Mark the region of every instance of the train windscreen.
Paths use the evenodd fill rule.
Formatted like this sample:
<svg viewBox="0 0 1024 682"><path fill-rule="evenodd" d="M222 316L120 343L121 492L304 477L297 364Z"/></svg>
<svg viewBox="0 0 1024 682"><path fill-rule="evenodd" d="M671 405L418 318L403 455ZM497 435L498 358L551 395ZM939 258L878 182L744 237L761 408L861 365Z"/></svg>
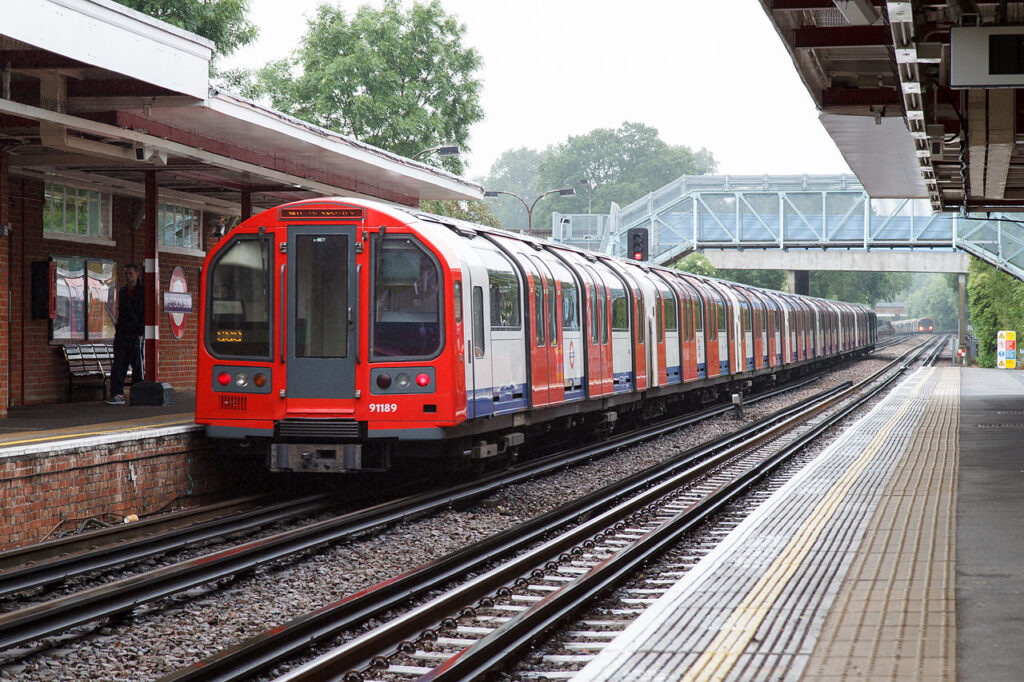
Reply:
<svg viewBox="0 0 1024 682"><path fill-rule="evenodd" d="M380 240L377 246L374 276L373 341L373 355L377 358L398 358L427 357L439 352L441 340L441 277L440 268L435 259L412 239L387 237Z"/></svg>
<svg viewBox="0 0 1024 682"><path fill-rule="evenodd" d="M270 245L268 239L238 238L219 253L209 268L207 283L208 288L206 345L212 354L219 357L266 359L271 356L271 326Z"/></svg>

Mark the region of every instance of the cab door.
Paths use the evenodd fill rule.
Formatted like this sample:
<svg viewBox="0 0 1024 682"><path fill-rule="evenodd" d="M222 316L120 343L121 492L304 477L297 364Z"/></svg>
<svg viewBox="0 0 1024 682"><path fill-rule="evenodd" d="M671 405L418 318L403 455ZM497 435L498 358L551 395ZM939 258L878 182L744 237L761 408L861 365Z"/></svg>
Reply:
<svg viewBox="0 0 1024 682"><path fill-rule="evenodd" d="M288 262L278 273L283 284L286 279L286 336L287 398L292 399L353 399L355 394L355 366L360 360L357 344L358 286L355 258L356 226L290 226L288 230L287 248Z"/></svg>

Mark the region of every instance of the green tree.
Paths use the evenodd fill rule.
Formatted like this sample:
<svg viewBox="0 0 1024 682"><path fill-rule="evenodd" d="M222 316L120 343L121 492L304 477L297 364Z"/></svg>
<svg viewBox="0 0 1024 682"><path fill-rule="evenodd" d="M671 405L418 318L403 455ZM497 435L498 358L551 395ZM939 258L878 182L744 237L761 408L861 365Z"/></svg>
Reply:
<svg viewBox="0 0 1024 682"><path fill-rule="evenodd" d="M707 257L696 251L689 254L672 265L674 269L699 275L713 277L717 277L716 269Z"/></svg>
<svg viewBox="0 0 1024 682"><path fill-rule="evenodd" d="M540 164L547 154L523 147L518 149L507 150L491 165L489 176L478 180L487 190L497 190L515 193L524 198L528 203L532 203L537 194L537 172ZM527 217L523 204L507 194L485 200L504 227L511 228L525 228Z"/></svg>
<svg viewBox="0 0 1024 682"><path fill-rule="evenodd" d="M209 39L216 44L214 58L230 54L240 47L251 43L258 36L258 28L248 21L249 0L117 0L120 4Z"/></svg>
<svg viewBox="0 0 1024 682"><path fill-rule="evenodd" d="M785 292L787 285L787 275L785 271L775 270L742 270L720 269L717 276L723 279L762 288Z"/></svg>
<svg viewBox="0 0 1024 682"><path fill-rule="evenodd" d="M488 204L482 201L434 200L423 200L420 207L426 211L437 215L450 217L474 223L499 228L503 227L501 223L491 210Z"/></svg>
<svg viewBox="0 0 1024 682"><path fill-rule="evenodd" d="M813 271L810 276L810 295L819 297L849 302L857 302L872 306L879 301L890 300L908 288L911 284L912 274L906 273L866 272L846 271Z"/></svg>
<svg viewBox="0 0 1024 682"><path fill-rule="evenodd" d="M911 291L906 300L907 316L911 318L922 317L931 317L936 330L958 330L958 310L956 282L950 287L949 279L940 275L915 275Z"/></svg>
<svg viewBox="0 0 1024 682"><path fill-rule="evenodd" d="M993 368L996 364L996 344L998 330L1014 330L1021 339L1024 332L1024 283L980 260L972 257L970 263L967 289L970 311L970 318L978 344L978 365Z"/></svg>
<svg viewBox="0 0 1024 682"><path fill-rule="evenodd" d="M409 157L426 148L442 144L457 144L466 149L471 125L484 117L479 102L480 83L476 75L483 62L475 49L462 45L465 27L444 11L440 1L416 2L405 12L399 0L385 0L380 10L363 5L350 17L340 8L325 3L308 22L308 29L293 57L268 64L256 74L254 94L266 96L275 108L301 119L352 136L361 141ZM456 157L437 158L429 155L422 160L440 164L452 172L462 172L462 161Z"/></svg>
<svg viewBox="0 0 1024 682"><path fill-rule="evenodd" d="M544 198L534 210L534 226L550 226L550 213L556 210L563 213L608 213L612 203L625 205L661 187L682 175L696 175L716 172L716 163L711 153L704 149L694 152L689 147L669 145L660 139L657 129L640 123L625 122L619 129L596 129L581 136L570 136L566 142L550 148L538 167L535 193L550 189L570 187L576 190L576 197Z"/></svg>

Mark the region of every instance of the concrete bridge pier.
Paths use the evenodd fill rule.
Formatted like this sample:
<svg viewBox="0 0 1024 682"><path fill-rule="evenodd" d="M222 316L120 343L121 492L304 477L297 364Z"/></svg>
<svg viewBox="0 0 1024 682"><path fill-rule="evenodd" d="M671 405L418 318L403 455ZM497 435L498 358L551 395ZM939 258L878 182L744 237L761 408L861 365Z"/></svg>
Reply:
<svg viewBox="0 0 1024 682"><path fill-rule="evenodd" d="M809 295L809 270L788 270L788 291L800 295Z"/></svg>

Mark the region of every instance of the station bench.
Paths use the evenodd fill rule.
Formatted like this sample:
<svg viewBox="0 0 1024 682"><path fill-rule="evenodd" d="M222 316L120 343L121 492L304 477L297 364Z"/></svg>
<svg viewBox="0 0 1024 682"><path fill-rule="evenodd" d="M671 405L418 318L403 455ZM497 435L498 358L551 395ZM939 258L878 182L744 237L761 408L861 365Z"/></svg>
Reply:
<svg viewBox="0 0 1024 682"><path fill-rule="evenodd" d="M66 344L61 346L68 369L69 375L69 386L68 401L72 400L74 389L79 386L103 388L103 397L106 398L114 355L112 344L96 343L94 344Z"/></svg>

